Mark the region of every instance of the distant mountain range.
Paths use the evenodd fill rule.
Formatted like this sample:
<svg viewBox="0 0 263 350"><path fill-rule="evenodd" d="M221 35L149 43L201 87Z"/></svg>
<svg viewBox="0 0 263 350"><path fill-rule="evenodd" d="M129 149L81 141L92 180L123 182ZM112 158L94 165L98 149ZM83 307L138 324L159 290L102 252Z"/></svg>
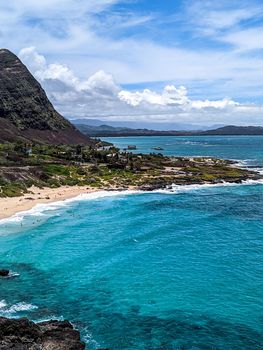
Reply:
<svg viewBox="0 0 263 350"><path fill-rule="evenodd" d="M220 128L209 130L200 133L198 134L205 135L263 135L263 127L259 126L238 126L228 125L230 126L225 126Z"/></svg>
<svg viewBox="0 0 263 350"><path fill-rule="evenodd" d="M197 131L188 131L166 130L160 131L156 130L144 129L136 129L121 127L115 127L107 125L94 126L90 125L76 124L76 127L84 134L91 137L102 137L141 136L191 136L214 135L263 135L263 127L249 126L226 126L214 129L209 130Z"/></svg>
<svg viewBox="0 0 263 350"><path fill-rule="evenodd" d="M216 124L211 126L194 124L174 122L165 122L159 123L161 122L137 121L113 121L107 118L106 120L86 118L78 119L73 119L69 118L71 122L75 125L101 126L104 125L115 127L119 128L119 127L123 128L136 129L143 129L161 131L177 130L190 131L198 131L203 130L213 129L225 126L225 124Z"/></svg>
<svg viewBox="0 0 263 350"><path fill-rule="evenodd" d="M69 144L89 144L93 142L81 133L76 127L58 113L48 99L45 92L23 63L13 53L6 49L0 49L0 142L9 141L15 141L19 140L41 142L52 144L58 144L62 143Z"/></svg>

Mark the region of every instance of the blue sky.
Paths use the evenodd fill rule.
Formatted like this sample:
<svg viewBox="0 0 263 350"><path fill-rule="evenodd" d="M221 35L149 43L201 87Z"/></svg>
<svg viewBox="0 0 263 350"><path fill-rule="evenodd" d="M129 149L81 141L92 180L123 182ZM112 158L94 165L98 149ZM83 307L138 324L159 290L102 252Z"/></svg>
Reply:
<svg viewBox="0 0 263 350"><path fill-rule="evenodd" d="M209 123L262 124L263 84L263 2L258 0L243 1L177 0L128 0L124 1L112 0L45 0L41 1L29 0L9 0L0 2L0 39L2 47L8 48L18 54L31 71L47 90L47 94L60 112L71 118L88 117L122 120L153 121L162 123L174 121L205 124Z"/></svg>

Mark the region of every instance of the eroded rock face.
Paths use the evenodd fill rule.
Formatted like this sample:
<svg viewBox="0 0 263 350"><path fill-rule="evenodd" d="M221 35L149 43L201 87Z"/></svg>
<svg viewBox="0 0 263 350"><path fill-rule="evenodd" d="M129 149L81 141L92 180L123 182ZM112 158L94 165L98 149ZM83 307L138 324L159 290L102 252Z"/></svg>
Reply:
<svg viewBox="0 0 263 350"><path fill-rule="evenodd" d="M53 107L40 85L18 58L18 57L8 50L2 48L0 51L0 113L1 117L8 119L20 129L25 129L30 128L42 130L50 129L51 130L72 127L70 123L59 114Z"/></svg>
<svg viewBox="0 0 263 350"><path fill-rule="evenodd" d="M30 321L26 318L16 319L9 319L0 317L0 350L11 350L9 349L18 350L85 350L85 344L80 339L80 333L76 330L73 327L68 321L50 321L38 323L36 324Z"/></svg>
<svg viewBox="0 0 263 350"><path fill-rule="evenodd" d="M47 97L45 92L37 81L15 54L6 49L0 49L0 141L13 141L19 139L23 139L37 141L45 141L48 143L58 143L87 144L91 143L89 138L80 133L71 123L57 112Z"/></svg>

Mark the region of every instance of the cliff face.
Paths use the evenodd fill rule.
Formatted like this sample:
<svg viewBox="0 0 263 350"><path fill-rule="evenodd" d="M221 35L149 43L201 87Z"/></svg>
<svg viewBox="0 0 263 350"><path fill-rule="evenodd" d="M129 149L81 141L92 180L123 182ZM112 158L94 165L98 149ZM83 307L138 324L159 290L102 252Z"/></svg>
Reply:
<svg viewBox="0 0 263 350"><path fill-rule="evenodd" d="M45 92L23 63L18 58L18 57L8 50L4 49L0 49L0 141L11 141L19 139L23 139L57 144L62 143L79 144L77 143L87 144L91 143L90 139L82 134L67 120L58 113L48 99Z"/></svg>

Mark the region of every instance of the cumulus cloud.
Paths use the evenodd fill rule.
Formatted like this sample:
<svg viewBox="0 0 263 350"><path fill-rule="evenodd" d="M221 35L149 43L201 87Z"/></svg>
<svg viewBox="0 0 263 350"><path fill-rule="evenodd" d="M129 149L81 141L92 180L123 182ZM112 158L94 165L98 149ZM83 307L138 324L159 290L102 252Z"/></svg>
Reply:
<svg viewBox="0 0 263 350"><path fill-rule="evenodd" d="M160 94L156 92L146 89L141 92L137 91L138 92L123 91L119 92L119 98L124 101L133 106L138 106L144 102L151 104L161 105L163 106L168 105L172 105L177 106L184 105L188 103L187 92L186 88L183 85L178 88L172 85L167 85L164 89L162 93Z"/></svg>
<svg viewBox="0 0 263 350"><path fill-rule="evenodd" d="M105 94L112 94L113 92L117 92L119 88L114 81L113 76L104 72L103 70L97 72L86 80L82 80L75 76L74 72L66 65L58 63L47 64L46 60L44 56L39 54L34 47L30 47L20 50L19 56L24 63L28 66L38 80L42 82L49 81L55 81L59 82L63 84L68 88L74 91L79 92L88 91L86 92Z"/></svg>
<svg viewBox="0 0 263 350"><path fill-rule="evenodd" d="M48 63L45 57L37 52L34 47L29 47L21 50L19 54L21 59L45 88L48 95L59 111L66 116L73 118L93 117L110 118L117 120L124 120L167 122L175 121L200 123L207 122L215 123L220 122L234 122L235 118L239 118L241 123L243 116L251 115L256 120L262 111L262 106L243 105L231 99L227 98L216 100L202 100L190 98L187 88L183 86L166 85L161 92L148 89L141 91L131 91L124 89L114 81L114 77L110 74L100 70L85 79L77 77L72 69L65 64L57 63Z"/></svg>
<svg viewBox="0 0 263 350"><path fill-rule="evenodd" d="M230 107L239 105L240 104L227 98L220 100L215 101L205 100L192 100L188 97L187 93L187 89L183 86L177 88L173 85L167 85L161 93L159 93L146 89L141 92L120 91L118 95L121 100L124 101L133 106L138 106L144 102L150 104L163 106L178 107L184 110L199 109L199 110L208 108L223 109Z"/></svg>

